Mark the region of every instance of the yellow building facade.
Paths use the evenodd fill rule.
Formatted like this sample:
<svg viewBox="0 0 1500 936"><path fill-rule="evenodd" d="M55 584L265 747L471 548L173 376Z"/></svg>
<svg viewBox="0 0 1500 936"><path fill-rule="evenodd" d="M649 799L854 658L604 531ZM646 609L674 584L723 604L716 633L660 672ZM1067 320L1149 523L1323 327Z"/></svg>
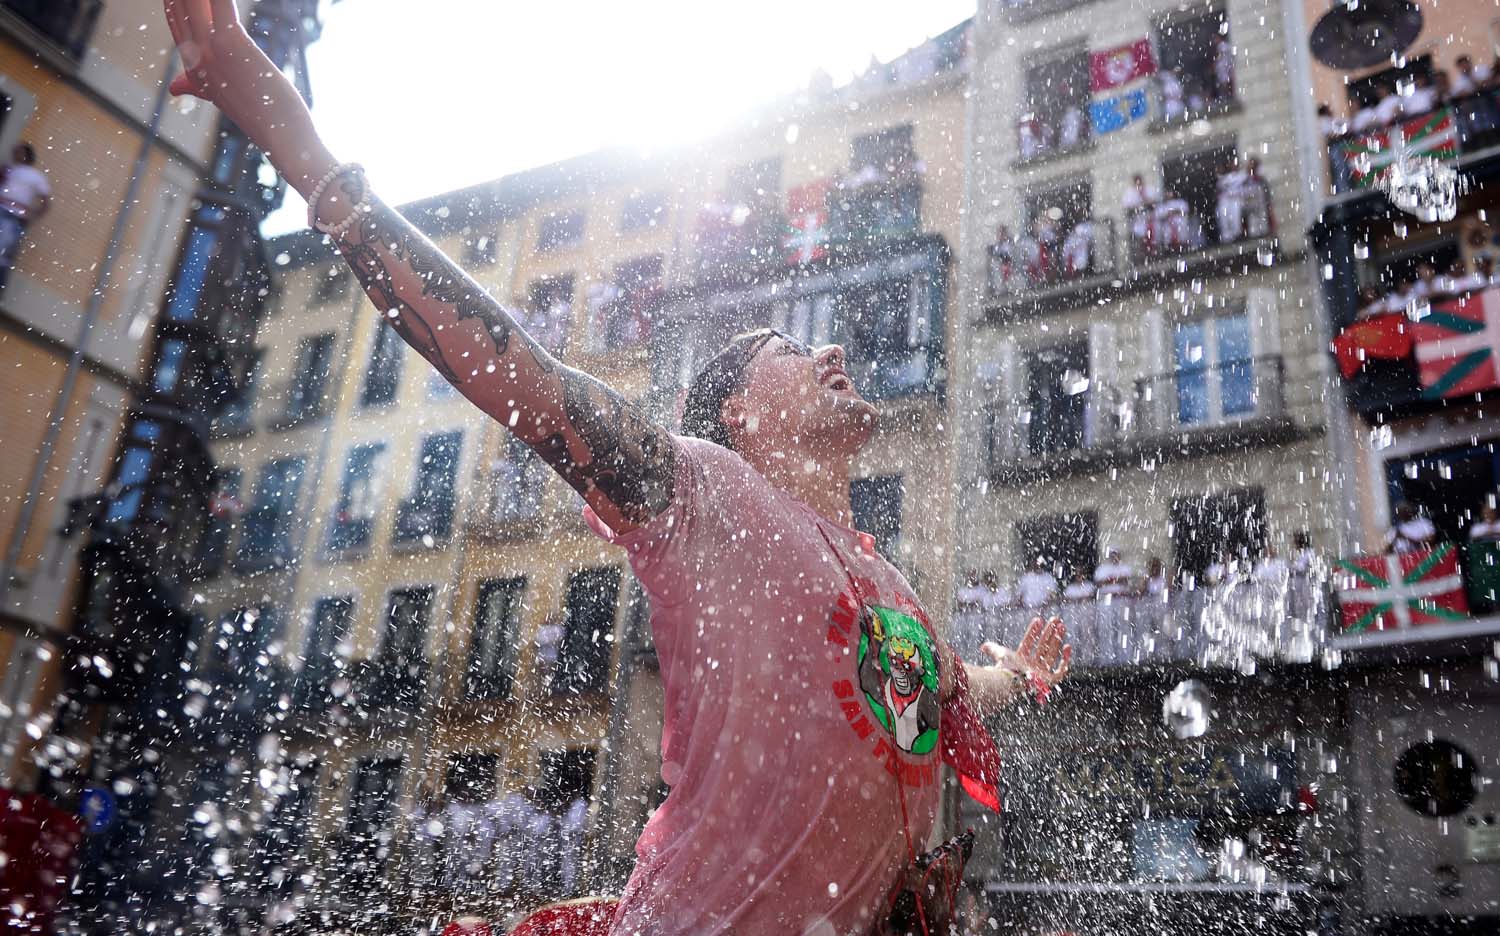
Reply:
<svg viewBox="0 0 1500 936"><path fill-rule="evenodd" d="M0 555L5 556L0 594L0 757L5 783L21 780L12 762L18 750L44 732L56 692L56 639L71 617L78 540L65 535L73 501L95 493L104 483L132 384L141 378L150 328L167 282L193 192L211 151L215 114L158 95L167 71L170 37L154 0L101 3L60 0L49 4L0 2L0 152L7 163L16 143L31 143L52 189L49 211L28 226L18 258L0 298L0 391L8 402L0 414ZM55 420L62 428L48 447L48 428ZM76 380L67 376L76 357Z"/></svg>

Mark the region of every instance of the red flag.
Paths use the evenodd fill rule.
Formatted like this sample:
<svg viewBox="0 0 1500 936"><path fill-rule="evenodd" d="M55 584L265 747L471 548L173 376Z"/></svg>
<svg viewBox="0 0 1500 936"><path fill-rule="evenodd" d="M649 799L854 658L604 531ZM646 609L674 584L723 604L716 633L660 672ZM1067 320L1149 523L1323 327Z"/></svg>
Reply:
<svg viewBox="0 0 1500 936"><path fill-rule="evenodd" d="M1462 580L1457 566L1457 549L1449 542L1426 550L1356 557L1337 562L1341 623L1345 633L1399 629L1426 624L1467 619L1469 610Z"/></svg>
<svg viewBox="0 0 1500 936"><path fill-rule="evenodd" d="M1090 54L1090 71L1091 91L1096 92L1107 90L1155 73L1157 69L1149 39L1143 39L1109 50Z"/></svg>
<svg viewBox="0 0 1500 936"><path fill-rule="evenodd" d="M1358 321L1342 330L1332 342L1332 349L1345 379L1352 378L1360 369L1364 361L1371 358L1399 360L1411 354L1413 346L1413 334L1404 314L1388 313Z"/></svg>
<svg viewBox="0 0 1500 936"><path fill-rule="evenodd" d="M1500 290L1488 290L1471 297L1435 305L1426 316L1411 324L1423 395L1432 399L1467 396L1500 385Z"/></svg>
<svg viewBox="0 0 1500 936"><path fill-rule="evenodd" d="M791 265L804 264L824 257L828 254L829 230L828 196L833 185L833 178L824 178L790 189L788 193L788 207L787 214L789 229L785 238L786 262Z"/></svg>

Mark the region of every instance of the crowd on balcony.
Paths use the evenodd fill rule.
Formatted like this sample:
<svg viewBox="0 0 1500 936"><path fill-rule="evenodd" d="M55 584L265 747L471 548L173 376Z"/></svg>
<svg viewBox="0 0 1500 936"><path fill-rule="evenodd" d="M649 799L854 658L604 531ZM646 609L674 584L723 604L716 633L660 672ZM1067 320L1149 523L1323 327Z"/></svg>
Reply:
<svg viewBox="0 0 1500 936"><path fill-rule="evenodd" d="M1376 131L1407 119L1427 114L1444 106L1456 106L1462 110L1467 132L1471 134L1500 127L1500 113L1492 103L1473 99L1484 92L1500 88L1500 56L1490 65L1476 63L1470 55L1464 54L1455 58L1453 75L1442 69L1412 74L1409 80L1387 79L1378 83L1371 94L1350 118L1337 117L1327 103L1319 105L1318 112L1322 133L1329 139Z"/></svg>
<svg viewBox="0 0 1500 936"><path fill-rule="evenodd" d="M1058 223L1043 214L1034 219L1029 229L1013 235L1007 225L999 224L990 252L990 283L992 292L999 294L1033 288L1094 274L1107 265L1108 258L1101 255L1101 250L1107 250L1107 245L1101 243L1102 225L1093 218L1083 217L1064 232Z"/></svg>
<svg viewBox="0 0 1500 936"><path fill-rule="evenodd" d="M14 147L11 162L0 168L0 288L4 287L13 268L28 225L43 216L49 208L52 191L46 174L36 166L36 151L30 143L22 142Z"/></svg>
<svg viewBox="0 0 1500 936"><path fill-rule="evenodd" d="M1204 113L1214 107L1234 100L1235 92L1233 47L1226 35L1220 34L1215 41L1211 59L1212 68L1209 74L1201 75L1189 69L1165 67L1159 72L1157 79L1161 102L1161 118L1167 122L1183 121Z"/></svg>
<svg viewBox="0 0 1500 936"><path fill-rule="evenodd" d="M1202 249L1209 245L1208 231L1198 208L1181 193L1169 190L1165 192L1149 185L1138 173L1121 199L1135 256L1148 259ZM1218 241L1224 244L1269 236L1275 229L1270 186L1261 172L1259 160L1252 157L1242 163L1232 158L1225 161L1216 174L1212 206Z"/></svg>
<svg viewBox="0 0 1500 936"><path fill-rule="evenodd" d="M1361 290L1357 318L1366 319L1388 314L1406 314L1415 309L1438 302L1468 297L1493 287L1496 282L1493 257L1486 255L1475 256L1472 270L1466 267L1463 259L1456 259L1445 273L1438 273L1434 264L1427 262L1419 264L1414 272L1398 280L1393 287L1384 293L1375 286L1366 286Z"/></svg>

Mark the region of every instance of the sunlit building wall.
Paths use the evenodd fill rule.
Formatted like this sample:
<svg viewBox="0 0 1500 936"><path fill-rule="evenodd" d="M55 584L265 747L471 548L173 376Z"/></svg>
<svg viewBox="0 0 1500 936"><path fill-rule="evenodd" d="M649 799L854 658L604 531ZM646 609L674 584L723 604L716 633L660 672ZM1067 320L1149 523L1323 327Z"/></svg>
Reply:
<svg viewBox="0 0 1500 936"><path fill-rule="evenodd" d="M298 867L356 865L405 887L398 912L489 912L527 896L477 878L461 885L432 868L425 821L450 805L477 804L532 787L560 797L593 796L584 887L616 887L632 862L634 834L664 793L659 772L660 699L643 603L620 554L586 531L576 496L502 430L459 397L387 330L322 239L299 233L273 243L279 275L249 406L221 418L214 450L220 468L219 522L205 544L202 661L206 671L262 656L271 680L259 704L284 706L286 730L270 755L295 770ZM566 361L607 381L670 421L682 376L736 331L771 324L816 340L841 340L881 397L882 429L856 468L855 510L943 622L952 582L951 406L945 362L960 322L952 294L962 213L966 28L958 28L842 89L820 88L769 106L723 136L668 152L592 154L409 205L405 212ZM310 897L319 906L348 906L343 877L323 875ZM773 286L786 294L743 298L735 290ZM839 292L868 283L890 283L886 291ZM803 304L786 297L810 284Z"/></svg>
<svg viewBox="0 0 1500 936"><path fill-rule="evenodd" d="M0 770L9 783L24 782L30 765L13 763L17 753L46 731L58 688L56 667L74 596L78 539L68 534L78 502L103 486L132 385L142 377L152 321L162 299L194 189L212 152L215 114L163 97L171 40L157 4L148 0L104 3L75 0L0 3L0 152L8 164L14 144L30 142L52 189L49 212L29 225L0 301L0 386L7 401L0 426L5 445L0 460L0 547L6 579L0 586ZM50 420L61 426L42 465ZM77 357L76 380L68 380L70 360Z"/></svg>

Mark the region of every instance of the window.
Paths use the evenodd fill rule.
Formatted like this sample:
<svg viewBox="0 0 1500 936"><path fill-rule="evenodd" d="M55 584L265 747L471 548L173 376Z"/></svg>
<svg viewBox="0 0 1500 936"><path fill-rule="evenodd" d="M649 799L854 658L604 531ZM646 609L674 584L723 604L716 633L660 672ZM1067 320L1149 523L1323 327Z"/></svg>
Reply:
<svg viewBox="0 0 1500 936"><path fill-rule="evenodd" d="M161 425L151 420L138 420L133 423L126 443L122 448L112 485L112 492L105 522L126 524L134 520L138 513L145 495L146 486L154 461L153 447L161 434Z"/></svg>
<svg viewBox="0 0 1500 936"><path fill-rule="evenodd" d="M851 480L850 489L854 527L873 535L879 553L892 560L901 535L904 484L901 475L885 475Z"/></svg>
<svg viewBox="0 0 1500 936"><path fill-rule="evenodd" d="M469 700L510 698L516 670L516 647L527 580L523 577L483 582L480 586L476 603L468 667L465 682L465 695Z"/></svg>
<svg viewBox="0 0 1500 936"><path fill-rule="evenodd" d="M81 61L86 53L93 30L103 6L101 0L5 0L4 7L34 28L76 62Z"/></svg>
<svg viewBox="0 0 1500 936"><path fill-rule="evenodd" d="M577 694L603 691L607 682L613 631L621 578L620 570L611 566L578 571L570 577L565 604L565 618L556 671L550 688L554 695Z"/></svg>
<svg viewBox="0 0 1500 936"><path fill-rule="evenodd" d="M1175 563L1179 573L1201 580L1209 566L1226 558L1245 558L1259 556L1264 547L1266 524L1263 494L1259 489L1246 489L1215 495L1176 499L1171 503L1170 516Z"/></svg>
<svg viewBox="0 0 1500 936"><path fill-rule="evenodd" d="M853 138L850 171L857 173L864 169L870 168L889 176L899 175L912 170L916 162L912 139L912 124L903 124Z"/></svg>
<svg viewBox="0 0 1500 936"><path fill-rule="evenodd" d="M442 539L450 534L455 501L455 486L462 441L461 431L427 436L423 441L415 482L411 495L398 509L394 540L401 542L427 537Z"/></svg>
<svg viewBox="0 0 1500 936"><path fill-rule="evenodd" d="M497 791L497 778L500 764L498 755L489 753L450 754L444 780L445 800L450 803L467 804L482 804L494 799Z"/></svg>
<svg viewBox="0 0 1500 936"><path fill-rule="evenodd" d="M657 254L635 259L618 265L614 272L613 289L609 291L610 299L602 305L596 331L602 342L601 351L637 346L643 343L649 335L652 305L660 291L663 262L662 256Z"/></svg>
<svg viewBox="0 0 1500 936"><path fill-rule="evenodd" d="M503 526L534 520L540 515L548 472L545 466L530 448L514 436L507 433L503 441L503 457L498 458L491 464L489 480L489 501L487 507L487 518L491 524Z"/></svg>
<svg viewBox="0 0 1500 936"><path fill-rule="evenodd" d="M530 284L524 317L522 324L525 331L551 353L558 354L565 348L572 317L572 304L574 299L575 279L574 274L564 274L536 280Z"/></svg>
<svg viewBox="0 0 1500 936"><path fill-rule="evenodd" d="M494 232L487 232L468 236L463 243L464 266L469 267L482 267L494 265L498 260L498 235Z"/></svg>
<svg viewBox="0 0 1500 936"><path fill-rule="evenodd" d="M585 229L585 213L581 208L566 212L549 214L541 219L537 247L538 252L546 252L560 249L578 242L583 238Z"/></svg>
<svg viewBox="0 0 1500 936"><path fill-rule="evenodd" d="M326 390L331 367L334 338L333 332L306 337L300 341L295 373L288 387L281 425L288 427L300 424L324 414L327 402Z"/></svg>
<svg viewBox="0 0 1500 936"><path fill-rule="evenodd" d="M1034 568L1038 559L1043 560L1064 584L1081 574L1091 579L1097 562L1099 546L1097 516L1093 511L1042 516L1017 524L1018 555L1022 558L1022 571Z"/></svg>
<svg viewBox="0 0 1500 936"><path fill-rule="evenodd" d="M1036 158L1052 152L1065 152L1079 148L1090 141L1088 110L1090 99L1090 68L1088 51L1082 47L1051 56L1026 68L1021 118L1018 123L1018 146L1021 159Z"/></svg>
<svg viewBox="0 0 1500 936"><path fill-rule="evenodd" d="M280 565L291 559L293 546L291 534L300 485L305 469L305 459L297 457L272 461L262 469L253 504L245 516L238 554L239 562L252 567L270 564Z"/></svg>
<svg viewBox="0 0 1500 936"><path fill-rule="evenodd" d="M848 288L838 299L838 315L843 340L849 355L848 367L857 387L873 397L886 397L917 389L924 385L929 375L925 350L930 334L930 296L925 277L897 276Z"/></svg>
<svg viewBox="0 0 1500 936"><path fill-rule="evenodd" d="M597 767L597 751L591 747L551 749L540 753L540 779L539 790L544 803L564 807L579 799L590 800Z"/></svg>
<svg viewBox="0 0 1500 936"><path fill-rule="evenodd" d="M420 706L427 668L425 650L434 590L429 586L391 591L388 601L385 626L374 669L377 682L374 695L377 704L413 712Z"/></svg>
<svg viewBox="0 0 1500 936"><path fill-rule="evenodd" d="M237 711L243 714L257 714L275 686L276 669L269 650L281 636L281 617L278 609L268 603L256 607L239 609L224 616L219 623L218 633L210 650L211 681Z"/></svg>
<svg viewBox="0 0 1500 936"><path fill-rule="evenodd" d="M349 648L348 644L353 614L353 600L349 597L325 597L317 601L312 610L311 621L302 659L302 668L295 686L296 703L301 707L320 712L334 702L333 687L335 680L345 671Z"/></svg>
<svg viewBox="0 0 1500 936"><path fill-rule="evenodd" d="M1215 8L1195 15L1175 16L1158 23L1155 36L1159 70L1158 83L1162 95L1161 114L1165 120L1187 119L1234 100L1235 94L1234 56L1228 33L1228 21L1222 9Z"/></svg>
<svg viewBox="0 0 1500 936"><path fill-rule="evenodd" d="M370 360L365 374L363 388L360 400L361 406L368 407L392 403L397 399L404 356L404 343L394 328L381 324L376 327L375 341Z"/></svg>
<svg viewBox="0 0 1500 936"><path fill-rule="evenodd" d="M1177 422L1185 426L1211 424L1253 414L1256 407L1253 360L1248 315L1240 312L1224 316L1189 320L1176 325L1173 336Z"/></svg>
<svg viewBox="0 0 1500 936"><path fill-rule="evenodd" d="M1175 197L1185 203L1185 218L1175 223L1183 228L1182 233L1173 233L1171 219L1158 223L1158 227L1167 228L1159 233L1160 239L1180 249L1195 249L1220 240L1218 222L1219 175L1236 162L1236 152L1234 146L1221 146L1190 152L1163 162L1162 177L1163 210L1169 208Z"/></svg>
<svg viewBox="0 0 1500 936"><path fill-rule="evenodd" d="M196 552L197 574L202 578L211 578L221 573L227 554L228 544L240 511L240 496L243 474L240 468L225 468L216 472L214 491L209 502L209 516L201 535Z"/></svg>
<svg viewBox="0 0 1500 936"><path fill-rule="evenodd" d="M363 547L369 543L372 532L376 507L378 467L386 448L384 442L358 446L350 450L346 460L339 496L329 527L328 549L336 551Z"/></svg>
<svg viewBox="0 0 1500 936"><path fill-rule="evenodd" d="M313 301L318 304L327 304L347 296L352 280L351 270L343 264L332 266L318 279L314 292Z"/></svg>
<svg viewBox="0 0 1500 936"><path fill-rule="evenodd" d="M252 352L243 382L231 391L214 418L213 427L216 435L232 435L250 431L252 412L265 355L265 348Z"/></svg>
<svg viewBox="0 0 1500 936"><path fill-rule="evenodd" d="M1029 452L1035 457L1079 448L1084 444L1086 435L1087 391L1089 384L1089 357L1087 341L1076 341L1040 350L1028 356L1026 363L1028 423L1027 432Z"/></svg>
<svg viewBox="0 0 1500 936"><path fill-rule="evenodd" d="M627 199L622 210L620 229L622 233L629 233L656 226L664 220L667 205L665 193L657 191L646 193L637 193Z"/></svg>
<svg viewBox="0 0 1500 936"><path fill-rule="evenodd" d="M392 824L397 803L402 759L394 758L361 759L355 768L346 815L345 831L349 846L341 862L352 874L351 884L369 886L377 880L391 849Z"/></svg>
<svg viewBox="0 0 1500 936"><path fill-rule="evenodd" d="M186 354L186 343L180 339L173 338L162 341L158 352L153 377L153 387L159 394L171 394L176 391L178 382L182 375Z"/></svg>

